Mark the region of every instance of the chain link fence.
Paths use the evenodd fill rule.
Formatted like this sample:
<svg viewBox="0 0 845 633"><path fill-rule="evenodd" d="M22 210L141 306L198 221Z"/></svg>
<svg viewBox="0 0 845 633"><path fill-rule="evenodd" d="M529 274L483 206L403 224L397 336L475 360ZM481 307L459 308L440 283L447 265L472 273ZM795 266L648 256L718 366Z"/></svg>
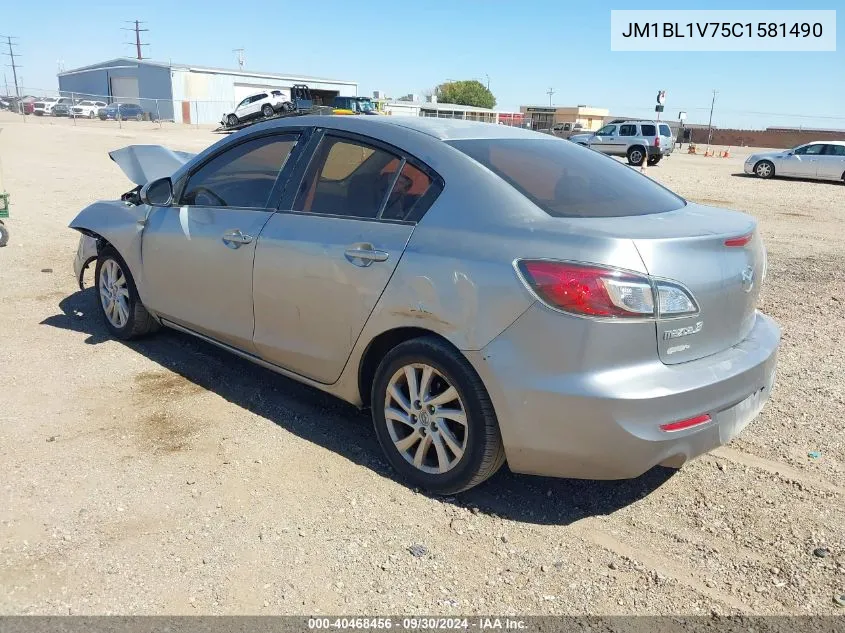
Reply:
<svg viewBox="0 0 845 633"><path fill-rule="evenodd" d="M75 125L101 125L105 122L119 126L137 124L161 128L168 124L194 125L213 128L219 126L225 114L233 111L237 104L233 101L185 100L116 97L108 95L37 89L23 87L19 89L21 97L6 97L10 111L21 115L27 123L46 124L61 118L68 119Z"/></svg>

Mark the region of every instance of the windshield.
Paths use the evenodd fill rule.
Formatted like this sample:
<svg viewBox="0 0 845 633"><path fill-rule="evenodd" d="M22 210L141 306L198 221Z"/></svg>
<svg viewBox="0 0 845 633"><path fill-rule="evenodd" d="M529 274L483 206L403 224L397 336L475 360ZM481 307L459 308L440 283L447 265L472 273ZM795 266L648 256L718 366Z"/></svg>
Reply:
<svg viewBox="0 0 845 633"><path fill-rule="evenodd" d="M625 165L601 153L586 149L568 141L559 139L479 139L450 141L451 145L491 170L550 215L556 217L617 217L652 214L674 210L685 206L685 200Z"/></svg>
<svg viewBox="0 0 845 633"><path fill-rule="evenodd" d="M367 112L374 110L372 103L368 101L357 101L357 106L360 111Z"/></svg>

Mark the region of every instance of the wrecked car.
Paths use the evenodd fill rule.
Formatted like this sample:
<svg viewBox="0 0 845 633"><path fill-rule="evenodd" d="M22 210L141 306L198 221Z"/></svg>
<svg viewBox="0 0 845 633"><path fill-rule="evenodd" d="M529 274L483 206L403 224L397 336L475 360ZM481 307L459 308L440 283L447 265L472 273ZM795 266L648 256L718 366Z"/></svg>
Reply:
<svg viewBox="0 0 845 633"><path fill-rule="evenodd" d="M256 124L224 139L195 156L152 146L131 146L110 155L136 186L118 201L93 203L69 225L82 234L74 268L81 282L91 262L99 309L109 333L123 340L153 333L162 325L202 339L274 371L371 410L376 435L390 464L410 483L436 493L453 494L483 482L507 461L512 472L596 479L634 478L658 464L675 467L732 439L759 414L773 388L780 331L775 322L755 309L766 268L766 253L754 217L691 203L605 155L528 130L446 119L391 117L316 117L311 115Z"/></svg>

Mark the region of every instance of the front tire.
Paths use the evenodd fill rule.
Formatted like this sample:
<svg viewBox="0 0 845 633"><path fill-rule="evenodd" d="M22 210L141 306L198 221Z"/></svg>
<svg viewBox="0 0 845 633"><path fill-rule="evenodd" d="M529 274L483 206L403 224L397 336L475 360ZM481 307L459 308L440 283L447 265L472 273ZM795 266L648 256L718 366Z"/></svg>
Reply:
<svg viewBox="0 0 845 633"><path fill-rule="evenodd" d="M754 171L755 175L759 177L764 179L768 179L774 176L775 170L774 165L771 161L763 160L755 164Z"/></svg>
<svg viewBox="0 0 845 633"><path fill-rule="evenodd" d="M238 117L234 114L231 114L227 116L227 124L230 128L231 127L238 125L239 121Z"/></svg>
<svg viewBox="0 0 845 633"><path fill-rule="evenodd" d="M627 152L627 157L629 164L636 166L641 166L644 160L646 155L644 149L638 146L630 148Z"/></svg>
<svg viewBox="0 0 845 633"><path fill-rule="evenodd" d="M413 485L437 494L454 494L478 485L494 474L506 460L494 409L483 383L467 360L442 341L433 337L423 337L402 343L389 352L380 363L373 382L371 395L372 415L376 434L387 459L396 471Z"/></svg>
<svg viewBox="0 0 845 633"><path fill-rule="evenodd" d="M110 247L105 247L99 255L95 270L95 280L98 293L98 303L105 325L112 335L122 340L128 340L148 334L158 329L158 323L146 309L139 298L134 280L128 267L116 251Z"/></svg>

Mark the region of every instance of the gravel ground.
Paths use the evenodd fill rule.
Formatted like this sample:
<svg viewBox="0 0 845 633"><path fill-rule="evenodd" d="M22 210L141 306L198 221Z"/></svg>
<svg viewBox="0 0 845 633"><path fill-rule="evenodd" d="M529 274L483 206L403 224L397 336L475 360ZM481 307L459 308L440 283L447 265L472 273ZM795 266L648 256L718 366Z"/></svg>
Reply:
<svg viewBox="0 0 845 633"><path fill-rule="evenodd" d="M784 334L777 385L771 403L737 441L676 471L657 469L634 481L600 482L543 479L502 472L482 486L455 499L432 498L399 484L383 462L367 416L337 401L172 331L141 342L124 345L107 337L91 290L78 291L70 268L79 236L66 225L82 207L97 198L114 198L131 187L106 151L134 143L160 143L195 152L219 138L206 129L106 122L34 121L1 115L0 151L5 188L12 196L11 240L0 254L0 608L4 614L198 614L437 613L584 614L842 614L833 597L845 593L845 373L842 359L845 352L845 185L816 182L754 179L739 175L747 149L723 159L679 154L646 172L693 201L745 210L759 218L771 259L761 308L781 322Z"/></svg>

